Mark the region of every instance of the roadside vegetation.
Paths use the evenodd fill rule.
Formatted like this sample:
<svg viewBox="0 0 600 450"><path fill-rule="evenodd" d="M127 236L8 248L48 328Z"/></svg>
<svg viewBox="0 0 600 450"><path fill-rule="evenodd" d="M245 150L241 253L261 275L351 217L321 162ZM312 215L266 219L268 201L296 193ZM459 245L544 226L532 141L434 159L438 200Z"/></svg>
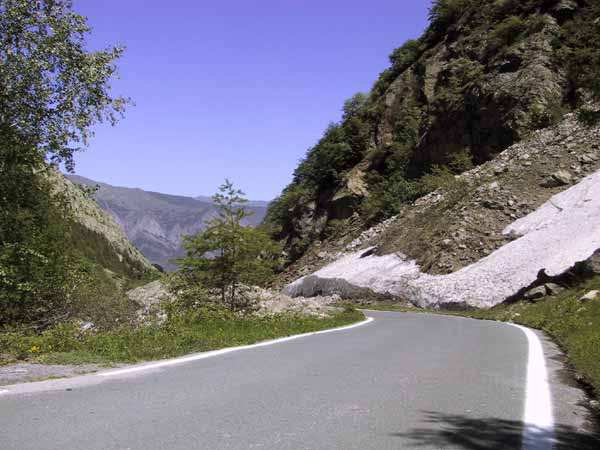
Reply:
<svg viewBox="0 0 600 450"><path fill-rule="evenodd" d="M136 327L124 326L109 331L83 330L76 324L68 323L57 325L40 333L25 333L21 330L15 331L6 330L0 334L0 364L22 361L50 364L74 364L89 363L106 364L129 363L180 356L188 353L205 351L227 347L250 344L265 340L337 327L360 321L364 316L353 308L333 313L325 318L301 314L243 315L221 311L172 311L164 323Z"/></svg>

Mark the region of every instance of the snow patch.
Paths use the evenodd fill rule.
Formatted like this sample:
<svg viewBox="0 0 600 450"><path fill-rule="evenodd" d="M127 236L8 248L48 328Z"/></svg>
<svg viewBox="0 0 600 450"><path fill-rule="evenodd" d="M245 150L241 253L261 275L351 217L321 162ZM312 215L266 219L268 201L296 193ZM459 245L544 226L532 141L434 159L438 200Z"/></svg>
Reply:
<svg viewBox="0 0 600 450"><path fill-rule="evenodd" d="M571 267L575 262L587 259L600 247L600 170L584 179L576 185L556 195L531 214L514 222L504 230L505 234L516 233L520 238L505 245L479 261L456 272L446 275L431 275L422 273L416 262L398 254L380 256L370 255L362 257L368 249L344 257L309 276L304 277L287 286L283 292L290 296L339 295L352 298L352 289L368 289L379 294L387 294L404 298L421 307L464 305L479 307L491 307L502 302L536 280L539 271L544 268L548 275L557 275Z"/></svg>

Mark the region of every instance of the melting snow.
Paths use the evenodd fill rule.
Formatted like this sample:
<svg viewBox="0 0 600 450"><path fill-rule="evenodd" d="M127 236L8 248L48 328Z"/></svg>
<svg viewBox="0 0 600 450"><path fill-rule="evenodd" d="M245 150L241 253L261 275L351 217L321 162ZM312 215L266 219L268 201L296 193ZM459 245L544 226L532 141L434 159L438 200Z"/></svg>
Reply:
<svg viewBox="0 0 600 450"><path fill-rule="evenodd" d="M311 296L319 294L339 294L343 296L355 296L361 288L405 298L422 307L456 304L466 304L478 307L490 307L500 303L520 290L535 281L540 270L544 268L549 276L564 272L576 262L588 259L600 245L600 170L584 179L576 185L556 195L531 214L514 222L504 230L504 234L517 233L520 238L505 245L479 261L456 272L446 275L430 275L421 272L415 261L406 259L403 255L367 256L361 258L365 250L344 257L309 276L304 277L287 286L283 292L292 296Z"/></svg>

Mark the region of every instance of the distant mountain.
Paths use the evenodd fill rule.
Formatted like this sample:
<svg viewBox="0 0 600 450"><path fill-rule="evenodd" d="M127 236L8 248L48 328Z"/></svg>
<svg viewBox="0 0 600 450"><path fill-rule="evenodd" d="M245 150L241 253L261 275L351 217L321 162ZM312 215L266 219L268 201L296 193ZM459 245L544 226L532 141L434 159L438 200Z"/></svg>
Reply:
<svg viewBox="0 0 600 450"><path fill-rule="evenodd" d="M210 197L199 197L195 198L158 193L135 188L118 187L95 181L76 175L67 175L72 182L86 186L98 186L99 188L94 197L102 209L111 214L121 226L129 238L151 262L159 264L167 270L171 270L176 267L169 260L185 255L180 241L182 236L195 234L205 228L205 222L217 214ZM246 206L253 214L246 219L245 225L256 226L261 222L265 215L268 202L258 201L251 201Z"/></svg>
<svg viewBox="0 0 600 450"><path fill-rule="evenodd" d="M54 189L64 195L72 208L74 221L71 231L72 246L84 257L90 261L118 275L131 279L138 279L156 275L156 271L148 259L130 241L117 221L77 187L77 182L72 182L59 172L54 170L47 172Z"/></svg>

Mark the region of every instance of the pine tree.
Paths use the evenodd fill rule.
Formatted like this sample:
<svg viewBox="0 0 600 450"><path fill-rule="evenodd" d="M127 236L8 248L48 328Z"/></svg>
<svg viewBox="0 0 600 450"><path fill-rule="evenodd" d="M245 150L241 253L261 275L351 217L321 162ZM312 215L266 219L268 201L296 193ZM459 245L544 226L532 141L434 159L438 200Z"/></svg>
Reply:
<svg viewBox="0 0 600 450"><path fill-rule="evenodd" d="M234 312L252 310L253 300L247 293L247 287L263 283L271 277L278 262L279 246L262 230L245 226L243 222L251 213L244 206L247 202L242 191L237 189L227 179L213 199L219 214L207 223L207 228L196 236L187 236L184 240L187 256L177 261L180 267L179 274L180 280L186 280L186 288L198 292L197 287L201 286L211 293L213 299L218 298L216 302Z"/></svg>

